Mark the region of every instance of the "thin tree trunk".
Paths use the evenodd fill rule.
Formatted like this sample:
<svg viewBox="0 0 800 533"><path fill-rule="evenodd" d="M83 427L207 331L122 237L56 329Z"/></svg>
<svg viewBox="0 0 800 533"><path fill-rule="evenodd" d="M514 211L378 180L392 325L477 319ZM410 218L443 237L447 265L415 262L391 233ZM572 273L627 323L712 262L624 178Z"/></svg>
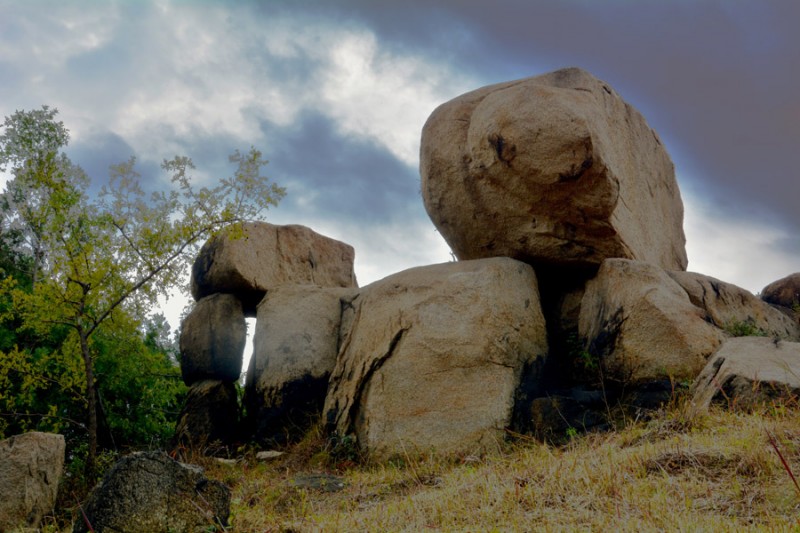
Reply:
<svg viewBox="0 0 800 533"><path fill-rule="evenodd" d="M85 467L84 475L89 486L93 485L95 480L97 448L98 425L96 399L96 394L93 369L93 360L90 351L87 335L82 329L79 329L79 334L82 354L84 362L86 379L87 383L86 388L86 396L88 403L88 452Z"/></svg>

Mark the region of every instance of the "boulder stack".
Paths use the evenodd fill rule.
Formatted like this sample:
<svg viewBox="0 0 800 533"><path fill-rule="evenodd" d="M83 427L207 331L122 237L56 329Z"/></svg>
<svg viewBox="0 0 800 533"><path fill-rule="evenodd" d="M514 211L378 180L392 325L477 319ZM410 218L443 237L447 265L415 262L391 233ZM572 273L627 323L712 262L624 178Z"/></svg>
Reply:
<svg viewBox="0 0 800 533"><path fill-rule="evenodd" d="M297 225L279 226L261 222L252 222L228 227L205 243L193 265L191 287L196 304L182 324L180 343L182 376L190 391L178 422L177 438L183 442L196 445L219 441L225 445L239 437L239 409L234 383L241 377L246 334L245 316L255 316L259 302L267 295L286 287L301 285L308 287L305 294L295 296L301 299L316 292L356 287L353 265L354 252L351 246L319 234L306 227ZM264 403L254 398L257 393L264 393L275 401L275 390L257 390L256 384L266 380L273 385L281 379L272 372L279 363L266 364L263 356L252 358L258 363L251 370L248 380L251 414L259 421L262 417L259 409ZM301 311L313 307L314 298L310 295L305 308L302 301L284 300L285 304ZM296 393L293 400L280 399L283 410L299 398ZM307 319L301 313L290 316L301 324ZM327 378L326 371L314 369L314 376ZM279 357L283 352L273 351L271 355ZM315 401L321 405L324 392ZM267 371L269 379L260 375ZM337 295L334 307L339 308ZM263 328L265 322L263 318L259 323ZM328 362L328 374L333 363Z"/></svg>
<svg viewBox="0 0 800 533"><path fill-rule="evenodd" d="M232 383L241 360L244 316L257 316L253 353L245 393L249 432L262 442L290 440L321 411L328 430L374 456L434 451L472 453L491 447L510 429L551 438L578 428L604 427L612 406L654 407L697 377L729 366L708 370L708 361L733 361L754 343L731 339L741 335L764 335L787 353L800 338L797 310L800 279L797 274L764 289L763 300L738 287L701 274L687 272L682 205L672 163L656 132L609 85L580 69L570 68L531 78L483 87L437 107L423 128L420 163L422 195L427 212L460 261L405 270L359 289L353 273L353 248L302 227L253 223L232 227L206 242L192 270L192 292L199 302L184 324L181 340L184 379L193 387L192 404L183 414L183 433L224 434L205 412L229 413ZM764 340L752 356L769 352Z"/></svg>

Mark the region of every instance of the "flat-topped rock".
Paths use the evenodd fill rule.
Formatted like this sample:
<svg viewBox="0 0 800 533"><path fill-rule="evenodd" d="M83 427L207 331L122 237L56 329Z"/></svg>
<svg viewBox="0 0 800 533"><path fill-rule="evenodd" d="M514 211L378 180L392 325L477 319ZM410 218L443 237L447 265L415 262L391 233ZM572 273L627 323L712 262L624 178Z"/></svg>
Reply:
<svg viewBox="0 0 800 533"><path fill-rule="evenodd" d="M687 263L683 227L683 207L672 163L657 134L647 124L641 114L626 102L607 84L580 69L570 68L531 78L492 85L464 94L436 108L422 131L420 172L422 195L429 216L459 259L507 256L533 264L541 263L595 268L606 258L619 257L644 261L669 270L685 270Z"/></svg>
<svg viewBox="0 0 800 533"><path fill-rule="evenodd" d="M357 287L353 268L354 250L350 245L322 235L304 226L298 225L279 226L263 222L249 222L228 228L206 242L195 260L192 270L191 291L196 300L213 293L233 293L238 295L245 305L245 312L250 316L255 316L255 307L269 289L286 284L314 285L328 287Z"/></svg>

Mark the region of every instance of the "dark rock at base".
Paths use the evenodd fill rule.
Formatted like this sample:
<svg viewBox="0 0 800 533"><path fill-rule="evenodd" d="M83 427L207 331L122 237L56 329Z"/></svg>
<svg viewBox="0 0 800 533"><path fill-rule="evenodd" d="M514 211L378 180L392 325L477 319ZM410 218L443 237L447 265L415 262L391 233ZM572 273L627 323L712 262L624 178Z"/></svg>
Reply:
<svg viewBox="0 0 800 533"><path fill-rule="evenodd" d="M602 393L598 391L575 393L561 390L562 394L546 396L534 399L531 403L530 411L533 433L537 437L543 440L553 442L562 442L569 436L570 428L582 432L607 427L607 417L600 413L602 404Z"/></svg>
<svg viewBox="0 0 800 533"><path fill-rule="evenodd" d="M308 374L300 378L286 383L278 389L272 389L272 402L268 405L259 405L256 401L248 405L248 412L254 413L246 419L247 428L257 441L273 444L285 444L301 438L305 432L314 422L318 421L322 411L328 387L328 375L318 379Z"/></svg>
<svg viewBox="0 0 800 533"><path fill-rule="evenodd" d="M239 435L239 408L237 395L234 383L211 380L195 383L190 389L177 423L175 439L177 443L196 448L204 447L213 443L229 444L235 441Z"/></svg>
<svg viewBox="0 0 800 533"><path fill-rule="evenodd" d="M346 485L343 478L328 474L305 474L296 476L291 482L291 486L302 489L311 489L326 492L337 492L342 490Z"/></svg>
<svg viewBox="0 0 800 533"><path fill-rule="evenodd" d="M135 453L123 458L115 464L92 493L84 506L85 520L78 520L73 529L73 533L82 533L86 531L124 533L206 532L220 526L227 527L230 511L230 489L220 482L205 478L200 467L178 463L162 452Z"/></svg>

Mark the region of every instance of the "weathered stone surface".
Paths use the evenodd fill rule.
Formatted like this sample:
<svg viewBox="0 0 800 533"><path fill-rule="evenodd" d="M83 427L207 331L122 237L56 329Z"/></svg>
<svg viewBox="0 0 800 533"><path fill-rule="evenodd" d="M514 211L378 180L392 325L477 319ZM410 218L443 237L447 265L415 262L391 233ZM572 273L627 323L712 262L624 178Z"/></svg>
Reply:
<svg viewBox="0 0 800 533"><path fill-rule="evenodd" d="M800 397L800 343L790 342L761 337L740 337L725 340L698 377L693 386L692 397L693 407L699 412L706 409L712 404L719 404L729 408L749 410L761 406L768 405L777 400L787 400L796 406L796 398Z"/></svg>
<svg viewBox="0 0 800 533"><path fill-rule="evenodd" d="M539 303L536 277L531 267L506 257L420 267L404 271L363 288L342 321L353 325L345 332L336 366L332 375L324 410L329 427L341 436L355 434L360 447L377 456L432 449L443 453L495 446L512 419L516 395L523 374L535 380L547 350L545 326Z"/></svg>
<svg viewBox="0 0 800 533"><path fill-rule="evenodd" d="M682 225L683 207L671 162L658 137L641 116L610 87L581 69L570 68L531 78L493 85L470 92L436 108L423 128L421 150L422 193L427 213L459 259L506 256L533 263L597 266L607 257L640 259L670 270L685 270L687 263Z"/></svg>
<svg viewBox="0 0 800 533"><path fill-rule="evenodd" d="M205 478L201 467L178 463L162 452L135 453L123 458L115 464L91 494L84 508L91 530L83 520L76 521L73 531L79 533L86 531L124 533L202 532L212 530L216 527L226 526L230 512L230 489L220 482Z"/></svg>
<svg viewBox="0 0 800 533"><path fill-rule="evenodd" d="M243 355L246 339L246 323L240 299L231 294L215 294L199 300L182 324L180 339L181 367L184 382L188 385L207 379L229 381L236 381L242 373Z"/></svg>
<svg viewBox="0 0 800 533"><path fill-rule="evenodd" d="M245 398L256 438L260 440L284 441L292 433L301 432L312 415L319 415L323 406L330 374L335 365L338 351L343 299L348 300L354 297L358 289L350 288L327 288L304 285L285 285L270 291L258 307L256 328L253 343L254 351L247 374Z"/></svg>
<svg viewBox="0 0 800 533"><path fill-rule="evenodd" d="M795 273L767 285L761 292L761 298L768 303L785 307L791 309L796 309L800 304L800 273Z"/></svg>
<svg viewBox="0 0 800 533"><path fill-rule="evenodd" d="M194 447L204 447L213 443L229 444L239 436L239 409L236 390L233 382L225 382L214 380L205 380L193 384L190 388L182 410L178 418L175 437L177 442Z"/></svg>
<svg viewBox="0 0 800 533"><path fill-rule="evenodd" d="M692 303L686 291L664 270L648 263L623 259L609 259L603 262L596 277L587 283L581 306L579 322L579 334L590 355L602 365L606 377L621 383L638 385L659 380L677 379L692 379L701 371L710 356L726 336L721 330L709 323L707 312Z"/></svg>
<svg viewBox="0 0 800 533"><path fill-rule="evenodd" d="M0 441L0 531L13 531L24 528L37 529L44 516L53 512L56 500L59 481L62 475L65 458L65 441L62 435L37 432L29 432Z"/></svg>
<svg viewBox="0 0 800 533"><path fill-rule="evenodd" d="M321 235L306 227L298 225L279 226L261 222L251 222L241 225L241 232L234 228L222 233L205 243L193 265L191 287L193 296L198 299L216 292L234 293L240 296L249 315L255 312L255 307L268 290L284 284L307 284L331 287L357 287L353 268L354 250L350 245Z"/></svg>
<svg viewBox="0 0 800 533"><path fill-rule="evenodd" d="M795 341L800 340L800 325L786 314L766 303L748 291L732 284L723 282L714 278L700 274L688 272L669 272L670 276L686 290L691 302L696 306L705 310L712 323L718 327L730 332L739 329L751 329L760 334Z"/></svg>

